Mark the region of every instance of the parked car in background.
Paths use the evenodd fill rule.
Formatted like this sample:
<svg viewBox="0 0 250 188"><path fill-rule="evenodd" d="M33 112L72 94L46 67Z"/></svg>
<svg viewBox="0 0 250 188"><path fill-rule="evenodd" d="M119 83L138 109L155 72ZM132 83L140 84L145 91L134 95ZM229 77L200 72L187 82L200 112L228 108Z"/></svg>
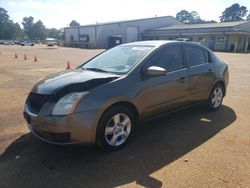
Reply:
<svg viewBox="0 0 250 188"><path fill-rule="evenodd" d="M76 143L97 144L102 148L106 150L115 150L120 148L126 144L131 135L134 130L136 123L195 104L204 103L205 107L211 111L215 111L219 109L226 93L229 77L228 68L228 64L221 60L210 50L198 44L172 41L143 41L121 45L108 50L92 59L75 69L58 73L44 78L35 85L29 95L25 103L24 116L32 133L38 138L46 142L56 144L72 144Z"/></svg>
<svg viewBox="0 0 250 188"><path fill-rule="evenodd" d="M192 41L188 38L177 38L176 41L189 42L190 42Z"/></svg>
<svg viewBox="0 0 250 188"><path fill-rule="evenodd" d="M54 46L58 45L58 43L57 39L53 38L47 38L45 39L47 46Z"/></svg>
<svg viewBox="0 0 250 188"><path fill-rule="evenodd" d="M24 41L20 42L20 45L23 46L34 46L36 44L34 42L28 41Z"/></svg>
<svg viewBox="0 0 250 188"><path fill-rule="evenodd" d="M15 43L11 40L3 40L2 39L1 44L6 45L14 45Z"/></svg>
<svg viewBox="0 0 250 188"><path fill-rule="evenodd" d="M20 45L21 41L17 40L14 40L14 42L16 45Z"/></svg>

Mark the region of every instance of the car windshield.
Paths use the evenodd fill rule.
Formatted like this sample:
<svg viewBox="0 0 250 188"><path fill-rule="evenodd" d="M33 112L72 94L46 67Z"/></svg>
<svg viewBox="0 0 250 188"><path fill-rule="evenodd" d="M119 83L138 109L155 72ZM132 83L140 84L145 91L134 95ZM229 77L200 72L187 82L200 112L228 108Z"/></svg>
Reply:
<svg viewBox="0 0 250 188"><path fill-rule="evenodd" d="M153 47L145 46L119 46L114 48L113 48L101 54L88 62L82 66L83 69L101 72L108 72L118 74L124 74L130 70L144 57L150 52Z"/></svg>

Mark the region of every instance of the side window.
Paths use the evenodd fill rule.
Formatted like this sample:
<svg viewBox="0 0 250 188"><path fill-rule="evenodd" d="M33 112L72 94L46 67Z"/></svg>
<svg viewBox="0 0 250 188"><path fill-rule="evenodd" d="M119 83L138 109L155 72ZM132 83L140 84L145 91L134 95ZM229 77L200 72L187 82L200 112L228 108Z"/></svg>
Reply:
<svg viewBox="0 0 250 188"><path fill-rule="evenodd" d="M206 60L204 54L203 49L194 47L184 47L187 59L188 66L190 67L198 65L205 64L206 62Z"/></svg>
<svg viewBox="0 0 250 188"><path fill-rule="evenodd" d="M162 49L155 54L150 61L150 66L157 66L161 67L165 69L169 72L178 70L184 68L182 53L181 47L177 46L173 46L171 47L167 47Z"/></svg>
<svg viewBox="0 0 250 188"><path fill-rule="evenodd" d="M209 51L205 50L202 51L204 51L206 63L211 63L212 61L211 55L210 55Z"/></svg>
<svg viewBox="0 0 250 188"><path fill-rule="evenodd" d="M205 57L205 62L207 63L211 62L209 60L209 56L208 51L204 50L203 50Z"/></svg>

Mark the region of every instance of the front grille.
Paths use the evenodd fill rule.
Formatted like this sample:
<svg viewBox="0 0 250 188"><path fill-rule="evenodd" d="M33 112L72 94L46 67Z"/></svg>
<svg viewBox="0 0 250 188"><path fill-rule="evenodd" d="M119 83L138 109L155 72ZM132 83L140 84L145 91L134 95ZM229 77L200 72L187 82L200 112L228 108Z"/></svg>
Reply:
<svg viewBox="0 0 250 188"><path fill-rule="evenodd" d="M31 112L38 114L40 111L43 105L47 102L53 102L54 100L52 95L47 95L34 93L30 93L27 100L27 103L29 107Z"/></svg>

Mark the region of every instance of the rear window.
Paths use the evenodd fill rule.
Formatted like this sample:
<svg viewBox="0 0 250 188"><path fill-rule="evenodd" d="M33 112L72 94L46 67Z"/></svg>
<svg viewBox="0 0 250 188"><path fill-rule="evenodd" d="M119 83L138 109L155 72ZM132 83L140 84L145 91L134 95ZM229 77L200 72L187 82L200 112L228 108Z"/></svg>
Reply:
<svg viewBox="0 0 250 188"><path fill-rule="evenodd" d="M191 67L204 64L207 62L206 59L205 55L204 54L203 49L195 47L184 47L186 56L187 58L187 62L189 67Z"/></svg>

